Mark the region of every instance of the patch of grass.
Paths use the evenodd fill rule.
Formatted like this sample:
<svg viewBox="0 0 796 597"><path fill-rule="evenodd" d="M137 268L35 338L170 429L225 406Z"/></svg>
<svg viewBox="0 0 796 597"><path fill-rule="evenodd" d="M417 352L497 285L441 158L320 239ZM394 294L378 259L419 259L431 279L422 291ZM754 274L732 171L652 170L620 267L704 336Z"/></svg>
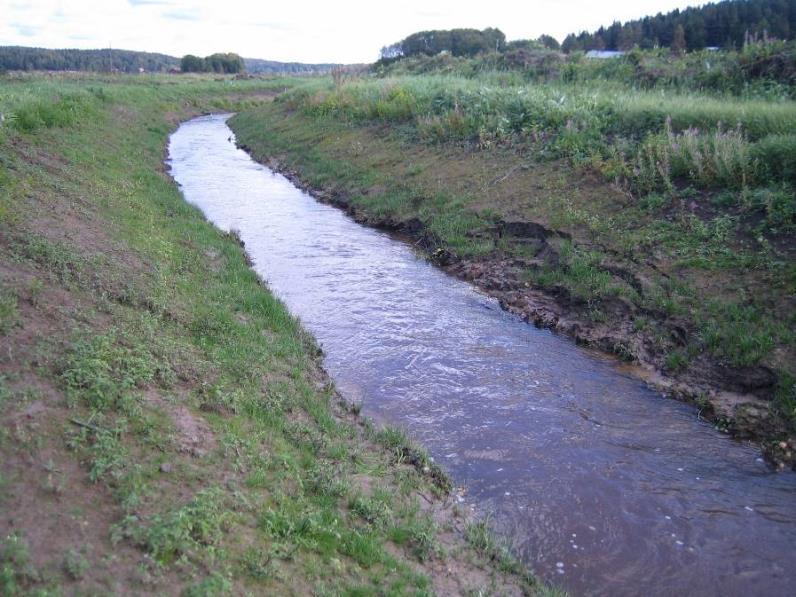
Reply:
<svg viewBox="0 0 796 597"><path fill-rule="evenodd" d="M396 461L412 465L422 473L429 476L434 482L436 487L444 493L449 493L452 488L452 482L445 472L432 460L427 451L413 443L403 431L397 428L387 426L378 431L375 436L375 440L393 454Z"/></svg>
<svg viewBox="0 0 796 597"><path fill-rule="evenodd" d="M393 516L390 505L387 500L374 496L368 497L361 494L357 494L349 500L348 506L352 513L359 517L370 526L378 528L385 528L391 520Z"/></svg>
<svg viewBox="0 0 796 597"><path fill-rule="evenodd" d="M10 534L0 542L0 591L4 595L13 596L26 594L35 584L41 581L41 575L31 563L28 545L19 534Z"/></svg>
<svg viewBox="0 0 796 597"><path fill-rule="evenodd" d="M250 548L245 553L241 562L241 566L245 574L256 581L266 581L274 577L276 573L276 568L273 561L272 555L259 548Z"/></svg>
<svg viewBox="0 0 796 597"><path fill-rule="evenodd" d="M81 580L85 575L90 566L90 563L83 554L76 550L70 549L64 557L63 568L68 577L74 580Z"/></svg>
<svg viewBox="0 0 796 597"><path fill-rule="evenodd" d="M216 597L230 594L233 587L232 583L228 577L218 572L214 572L197 583L185 589L182 593L183 597Z"/></svg>
<svg viewBox="0 0 796 597"><path fill-rule="evenodd" d="M63 243L42 238L29 234L25 234L20 237L14 249L19 257L33 261L51 276L63 284L70 283L85 284L91 262L73 249Z"/></svg>
<svg viewBox="0 0 796 597"><path fill-rule="evenodd" d="M796 431L796 379L789 374L785 374L780 377L778 386L774 398L775 406L789 422L792 430Z"/></svg>
<svg viewBox="0 0 796 597"><path fill-rule="evenodd" d="M179 557L195 558L201 561L211 562L219 557L223 537L233 520L232 514L225 504L227 498L221 489L214 487L198 492L191 501L165 515L156 515L146 525L134 517L128 517L117 531L117 540L120 536L127 536L143 546L150 555L160 564L167 565Z"/></svg>
<svg viewBox="0 0 796 597"><path fill-rule="evenodd" d="M676 349L668 353L665 360L666 369L670 371L677 371L687 368L690 358L685 350Z"/></svg>
<svg viewBox="0 0 796 597"><path fill-rule="evenodd" d="M727 360L734 366L748 366L756 364L771 351L779 341L792 339L794 333L786 328L783 322L770 319L761 308L753 303L742 304L719 301L711 301L708 306L709 317L702 325L702 334L706 345L715 355Z"/></svg>
<svg viewBox="0 0 796 597"><path fill-rule="evenodd" d="M525 569L513 555L507 545L498 540L490 529L488 520L483 520L470 523L466 529L466 539L473 548L484 557L494 562L500 569L508 571L514 571L518 573L526 573ZM529 575L526 580L532 585L536 583L535 578Z"/></svg>
<svg viewBox="0 0 796 597"><path fill-rule="evenodd" d="M15 327L21 322L19 315L17 296L13 293L7 290L0 288L0 336L6 335Z"/></svg>
<svg viewBox="0 0 796 597"><path fill-rule="evenodd" d="M73 345L65 363L61 375L69 396L73 403L82 402L94 409L102 410L122 407L129 409L134 399L132 392L136 387L154 380L162 365L156 361L150 351L141 344L125 345L119 339L115 330L106 334L79 340Z"/></svg>
<svg viewBox="0 0 796 597"><path fill-rule="evenodd" d="M436 540L437 529L433 522L426 517L416 515L413 510L412 510L404 523L397 525L392 529L390 534L392 539L396 544L408 546L413 556L420 561L424 561L434 554L438 552L439 548Z"/></svg>

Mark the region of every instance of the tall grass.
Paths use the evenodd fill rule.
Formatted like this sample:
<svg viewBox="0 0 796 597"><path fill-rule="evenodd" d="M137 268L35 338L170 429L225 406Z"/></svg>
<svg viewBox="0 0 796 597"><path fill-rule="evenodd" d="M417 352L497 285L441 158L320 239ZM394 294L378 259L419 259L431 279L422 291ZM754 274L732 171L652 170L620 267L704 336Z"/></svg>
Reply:
<svg viewBox="0 0 796 597"><path fill-rule="evenodd" d="M532 135L541 132L560 132L565 129L587 130L602 135L623 135L638 138L647 133L660 131L668 120L675 131L682 131L692 127L702 130L740 127L749 138L754 140L773 134L787 134L796 128L796 103L709 97L697 94L681 94L663 91L635 91L604 84L578 87L562 84L513 84L505 86L493 86L482 80L445 76L414 76L360 81L338 88L320 82L302 87L286 97L284 101L311 114L355 121L379 121L393 123L413 123L422 135L434 140L474 138L484 133L502 137L514 134Z"/></svg>
<svg viewBox="0 0 796 597"><path fill-rule="evenodd" d="M760 163L752 157L749 144L740 127L726 131L721 128L708 133L701 133L698 129L690 128L681 133L676 133L672 130L671 123L667 121L664 133L648 136L636 152L628 176L636 188L644 193L663 189L670 190L674 187L673 181L678 178L690 180L706 187L717 187L740 189L762 175Z"/></svg>
<svg viewBox="0 0 796 597"><path fill-rule="evenodd" d="M637 192L670 191L680 179L703 188L743 189L748 185L790 183L796 179L796 102L772 102L669 92L630 90L604 84L577 87L563 84L531 84L490 85L490 77L475 79L447 76L426 75L357 81L344 86L333 87L321 80L298 88L281 99L291 108L318 117L363 124L378 123L398 125L428 143L468 142L484 149L500 143L530 143L537 147L537 154L594 161L607 177L624 179Z"/></svg>

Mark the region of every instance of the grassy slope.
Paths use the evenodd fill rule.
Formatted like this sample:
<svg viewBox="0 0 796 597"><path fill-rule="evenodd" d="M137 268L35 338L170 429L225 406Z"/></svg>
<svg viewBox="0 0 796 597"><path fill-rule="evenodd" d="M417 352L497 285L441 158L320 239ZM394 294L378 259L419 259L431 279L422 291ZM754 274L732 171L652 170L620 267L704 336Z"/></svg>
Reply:
<svg viewBox="0 0 796 597"><path fill-rule="evenodd" d="M784 122L796 119L794 104L703 97L623 91L617 101L611 89L553 86L488 87L485 81L432 76L352 83L337 89L319 82L300 88L270 105L240 114L231 121L240 141L259 158L291 172L331 200L344 203L367 222L400 228L424 238L430 251L448 261L465 261L452 270L480 284L526 315L534 309L527 305L554 297L558 306L532 318L629 357L648 363L683 383L679 386L739 434L766 439L771 456L788 458L779 446L796 424L796 399L793 382L794 344L793 190L787 183L765 180L761 161L745 160L724 180L671 179L671 188L638 190L638 185L611 183L615 174L639 177L628 154L647 151L645 143L671 143L660 131L669 113L682 131L693 125L708 127L701 138L724 139L717 120L747 122L759 138L777 138ZM499 232L504 222L535 222L564 234L530 240ZM780 193L769 211L744 199L755 193ZM616 173L611 168L612 137L627 147ZM745 167L757 168L757 191L749 189ZM744 156L751 141L737 138ZM738 188L729 180L735 176L748 184ZM623 130L636 130L632 138L618 137ZM760 399L737 397L746 392L756 393Z"/></svg>
<svg viewBox="0 0 796 597"><path fill-rule="evenodd" d="M0 507L0 590L3 594L149 592L206 595L233 592L390 594L475 591L544 592L478 524L468 524L444 498L447 480L399 431L373 429L342 402L320 368L315 344L251 272L236 240L217 231L183 200L161 165L167 135L179 120L205 109L229 109L261 103L291 81L250 82L86 77L50 79L32 77L0 82L0 110L8 116L0 131Z"/></svg>

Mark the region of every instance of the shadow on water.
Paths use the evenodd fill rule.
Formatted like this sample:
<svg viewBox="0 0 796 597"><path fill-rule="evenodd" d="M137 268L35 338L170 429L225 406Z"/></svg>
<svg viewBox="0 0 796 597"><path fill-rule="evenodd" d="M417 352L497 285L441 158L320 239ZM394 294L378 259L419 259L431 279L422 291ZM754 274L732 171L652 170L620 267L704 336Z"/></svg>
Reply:
<svg viewBox="0 0 796 597"><path fill-rule="evenodd" d="M494 522L536 572L577 594L624 595L714 594L733 595L789 595L796 586L796 475L771 473L753 448L733 441L698 421L692 408L664 398L620 371L612 360L519 321L465 283L452 279L417 257L409 247L383 233L360 226L334 208L319 203L236 148L224 115L202 117L184 124L170 139L170 167L187 200L201 209L220 229L238 229L258 272L325 348L327 368L348 400L363 402L365 414L406 427L467 490L467 500L493 515Z"/></svg>

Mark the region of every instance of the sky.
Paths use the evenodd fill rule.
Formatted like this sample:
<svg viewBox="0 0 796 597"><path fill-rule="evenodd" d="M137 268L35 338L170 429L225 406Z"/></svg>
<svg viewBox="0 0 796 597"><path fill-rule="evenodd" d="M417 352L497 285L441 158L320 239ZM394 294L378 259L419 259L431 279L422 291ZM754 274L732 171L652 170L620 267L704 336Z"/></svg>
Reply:
<svg viewBox="0 0 796 597"><path fill-rule="evenodd" d="M380 48L421 30L463 27L501 29L509 39L535 38L542 34L552 35L561 41L568 33L595 29L600 26L704 3L699 0L494 0L475 2L463 0L402 0L391 2L348 0L307 1L297 0L268 1L220 0L0 0L0 45L19 45L52 48L114 48L157 52L178 56L190 53L204 56L216 52L235 52L245 57L283 61L352 63L371 62L378 58Z"/></svg>

